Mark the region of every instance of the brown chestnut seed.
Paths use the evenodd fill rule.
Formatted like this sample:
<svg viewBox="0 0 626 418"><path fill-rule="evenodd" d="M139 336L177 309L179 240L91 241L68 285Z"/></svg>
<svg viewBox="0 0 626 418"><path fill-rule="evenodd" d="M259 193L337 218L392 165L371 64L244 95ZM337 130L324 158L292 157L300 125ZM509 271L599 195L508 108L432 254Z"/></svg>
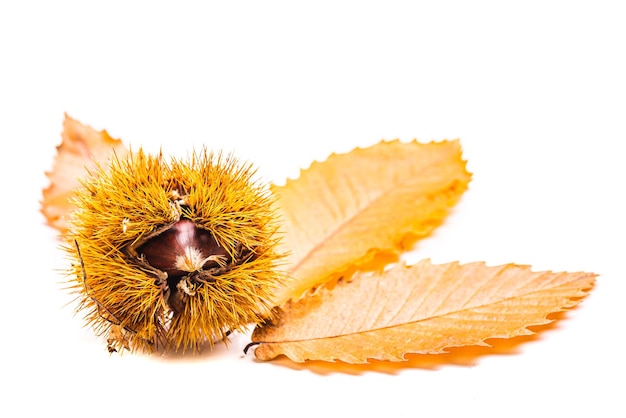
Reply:
<svg viewBox="0 0 626 418"><path fill-rule="evenodd" d="M213 274L219 274L220 268L230 263L231 259L226 250L218 244L210 232L197 227L193 221L184 219L175 223L167 230L149 239L136 250L141 259L151 267L167 273L168 304L173 311L179 313L183 311L185 302L189 296L193 296L195 286L204 284L210 281Z"/></svg>

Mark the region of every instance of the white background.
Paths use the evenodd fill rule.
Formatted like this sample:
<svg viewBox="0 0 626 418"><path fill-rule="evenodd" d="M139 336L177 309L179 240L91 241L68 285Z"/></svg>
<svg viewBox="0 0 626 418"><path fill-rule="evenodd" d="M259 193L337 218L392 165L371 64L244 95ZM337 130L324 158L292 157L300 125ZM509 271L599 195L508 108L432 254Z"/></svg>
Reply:
<svg viewBox="0 0 626 418"><path fill-rule="evenodd" d="M0 3L0 118L2 202L2 318L0 350L0 416L251 416L549 416L624 416L625 247L624 144L626 137L626 14L618 1L436 2L234 2L4 1ZM38 203L60 136L64 112L129 144L180 156L201 145L234 151L242 159L255 163L266 181L280 183L314 161L388 138L431 140L460 138L474 178L468 191L442 227L418 245L409 259L431 258L436 262L485 260L490 265L511 262L530 264L536 269L598 272L597 287L581 305L536 337L497 343L495 350L483 349L441 356L413 356L408 363L359 367L312 362L300 366L285 359L263 363L241 353L250 335L235 336L230 346L189 359L127 354L109 356L103 344L74 314L60 272L66 265L52 230L45 225Z"/></svg>

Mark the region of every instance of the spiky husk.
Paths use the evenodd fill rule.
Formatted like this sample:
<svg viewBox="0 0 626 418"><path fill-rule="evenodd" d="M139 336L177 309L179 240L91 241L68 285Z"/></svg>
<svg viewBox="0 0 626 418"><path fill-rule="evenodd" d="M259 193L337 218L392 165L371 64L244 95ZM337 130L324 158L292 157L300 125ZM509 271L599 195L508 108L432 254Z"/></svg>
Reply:
<svg viewBox="0 0 626 418"><path fill-rule="evenodd" d="M230 156L210 153L206 149L192 154L188 160L172 159L167 162L162 155L152 156L140 150L123 159L113 158L107 166L99 166L85 178L75 197L76 209L71 219L71 227L66 236L65 248L72 260L71 282L78 299L78 310L84 312L86 320L100 334L106 336L111 351L127 348L131 350L197 350L207 343L226 338L229 331L244 330L248 324L263 321L270 313L273 290L284 280L278 268L281 257L275 250L277 239L271 196L264 187L253 180L254 171L250 165L241 164ZM164 295L163 280L132 253L135 246L181 219L193 221L197 227L210 232L220 246L232 256L243 248L252 256L222 272L211 282L198 287L186 302L181 312L173 312Z"/></svg>

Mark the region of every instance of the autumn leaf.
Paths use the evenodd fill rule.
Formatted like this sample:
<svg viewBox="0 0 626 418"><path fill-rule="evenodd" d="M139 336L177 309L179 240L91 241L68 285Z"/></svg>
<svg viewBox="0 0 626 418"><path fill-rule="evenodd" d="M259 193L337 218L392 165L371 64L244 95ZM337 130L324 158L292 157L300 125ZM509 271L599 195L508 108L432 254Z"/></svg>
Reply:
<svg viewBox="0 0 626 418"><path fill-rule="evenodd" d="M298 301L290 301L278 310L278 316L270 323L256 328L252 336L252 342L258 344L254 355L261 360L270 360L282 354L297 362L308 360L341 361L349 363L365 363L369 359L401 361L407 353L431 354L444 353L446 348L471 345L487 345L484 340L492 338L509 338L533 333L527 327L551 322L548 315L575 306L593 285L596 275L589 273L532 272L530 267L510 264L490 268L483 263L434 265L426 260L412 266L398 265L387 271L379 273L358 273L350 282L342 281L332 290L326 289Z"/></svg>
<svg viewBox="0 0 626 418"><path fill-rule="evenodd" d="M286 186L275 186L271 188L277 199L277 208L282 218L283 251L290 253L286 268L293 281L276 295L276 304L279 305L291 298L298 298L309 289L371 261L375 256L385 253L397 254L418 239L427 235L442 222L448 211L459 199L466 189L471 177L462 158L459 140L425 144L414 141L406 144L397 140L378 144L364 149L358 148L346 154L333 154L324 163L315 162L296 179L287 181Z"/></svg>
<svg viewBox="0 0 626 418"><path fill-rule="evenodd" d="M106 161L109 155L114 152L121 157L125 155L127 150L123 143L118 139L111 138L106 131L97 131L65 115L62 137L62 142L57 148L57 152L52 171L46 173L50 181L49 186L43 190L43 198L41 204L41 210L49 225L61 231L67 230L66 216L75 208L69 200L73 194L73 190L79 186L79 178L85 174L85 169L93 166L98 162Z"/></svg>

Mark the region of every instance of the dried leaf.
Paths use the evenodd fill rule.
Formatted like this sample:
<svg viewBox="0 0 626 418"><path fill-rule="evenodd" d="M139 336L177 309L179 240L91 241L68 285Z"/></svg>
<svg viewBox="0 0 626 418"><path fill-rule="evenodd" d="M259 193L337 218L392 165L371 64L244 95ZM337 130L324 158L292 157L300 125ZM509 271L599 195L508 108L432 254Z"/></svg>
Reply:
<svg viewBox="0 0 626 418"><path fill-rule="evenodd" d="M255 353L260 360L269 360L283 354L294 361L317 360L363 363L370 359L397 361L403 360L406 353L432 354L445 352L445 348L472 345L486 345L485 340L491 338L509 338L533 333L526 327L549 323L548 315L575 306L593 285L596 275L589 273L532 272L530 267L511 264L488 268L484 263L434 265L426 260L412 266L399 265L382 273L359 273L349 282L340 282L333 290L323 289L318 293L295 302L291 301L278 310L278 316L274 321L254 330L252 341L258 343Z"/></svg>
<svg viewBox="0 0 626 418"><path fill-rule="evenodd" d="M67 229L66 216L75 208L69 200L73 194L73 190L79 186L79 178L85 174L85 168L93 167L97 161L105 161L112 152L116 152L121 157L127 153L127 149L119 139L114 139L105 131L97 131L65 115L64 128L62 135L62 142L57 148L57 154L52 171L46 173L50 181L50 185L43 192L43 197L41 209L49 224L62 232Z"/></svg>
<svg viewBox="0 0 626 418"><path fill-rule="evenodd" d="M276 296L277 306L292 297L297 298L310 289L357 266L370 262L378 254L399 252L417 239L428 235L445 217L449 208L457 202L469 183L471 175L467 172L458 140L424 144L416 142L402 143L397 140L378 144L364 149L358 148L347 154L333 154L323 163L315 162L296 180L290 180L283 187L273 186L272 191L278 198L277 206L283 218L282 228L284 251L290 252L287 269L294 280Z"/></svg>

